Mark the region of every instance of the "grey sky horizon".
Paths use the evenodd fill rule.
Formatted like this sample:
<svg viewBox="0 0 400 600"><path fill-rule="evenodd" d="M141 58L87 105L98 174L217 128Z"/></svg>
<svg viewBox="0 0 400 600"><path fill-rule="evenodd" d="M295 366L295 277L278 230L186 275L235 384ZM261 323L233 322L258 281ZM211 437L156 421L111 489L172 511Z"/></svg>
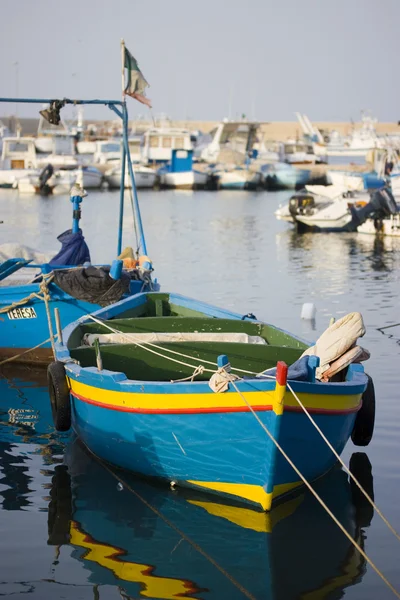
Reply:
<svg viewBox="0 0 400 600"><path fill-rule="evenodd" d="M154 115L164 113L174 119L217 120L227 117L236 118L242 115L262 121L294 121L296 111L306 113L312 121L340 121L359 120L361 110L369 110L381 121L396 121L400 119L399 95L400 79L394 75L397 56L400 0L300 0L247 0L204 0L200 3L187 0L154 1L116 0L112 3L101 0L70 0L66 3L43 0L1 0L2 26L0 69L1 97L15 97L18 88L18 97L81 98L121 98L120 38L124 39L150 85L146 93L152 101ZM85 119L114 118L107 108L86 108ZM148 108L129 98L129 117L149 116ZM18 116L37 116L38 107L19 105ZM15 104L0 105L0 117L15 114Z"/></svg>

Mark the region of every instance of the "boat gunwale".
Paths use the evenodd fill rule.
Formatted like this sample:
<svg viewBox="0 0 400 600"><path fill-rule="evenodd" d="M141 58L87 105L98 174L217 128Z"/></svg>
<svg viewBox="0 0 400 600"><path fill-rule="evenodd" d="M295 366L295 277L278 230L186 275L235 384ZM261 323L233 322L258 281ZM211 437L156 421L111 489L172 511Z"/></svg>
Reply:
<svg viewBox="0 0 400 600"><path fill-rule="evenodd" d="M90 386L95 386L102 389L135 394L189 394L214 393L209 386L209 381L153 381L129 379L123 372L110 371L106 369L99 371L95 366L83 367L72 361L68 347L68 342L76 328L90 321L86 314L70 324L63 330L64 344L56 343L56 358L66 364L67 375L73 379ZM164 297L168 296L170 303L204 312L209 316L232 318L232 320L245 320L269 326L278 331L304 344L311 345L310 343L279 328L258 320L245 316L178 294L173 294L166 292L143 292L121 300L113 305L102 308L92 313L97 318L109 319L120 315L122 306L127 309L141 306L147 302L148 295ZM363 393L367 383L367 378L361 365L350 365L346 382L313 382L290 380L290 384L295 392L322 395L354 395ZM276 383L274 378L247 377L235 384L241 392L274 391ZM253 389L249 391L249 383Z"/></svg>

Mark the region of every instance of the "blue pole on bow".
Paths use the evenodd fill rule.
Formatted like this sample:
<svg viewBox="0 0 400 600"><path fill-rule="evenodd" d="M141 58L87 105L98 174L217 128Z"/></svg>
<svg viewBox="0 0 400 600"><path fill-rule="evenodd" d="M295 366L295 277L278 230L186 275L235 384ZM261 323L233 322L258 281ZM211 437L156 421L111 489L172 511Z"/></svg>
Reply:
<svg viewBox="0 0 400 600"><path fill-rule="evenodd" d="M141 253L145 255L147 254L147 250L141 216L138 199L136 186L128 142L128 113L126 103L125 101L122 106L123 135L123 143L125 150L128 167L128 170L132 185L135 215L137 225L139 234L139 246Z"/></svg>
<svg viewBox="0 0 400 600"><path fill-rule="evenodd" d="M76 195L70 198L71 201L73 205L73 214L72 229L72 233L78 233L79 231L79 221L81 217L81 212L80 205L84 197Z"/></svg>
<svg viewBox="0 0 400 600"><path fill-rule="evenodd" d="M117 256L121 255L122 247L123 228L124 208L124 203L125 181L125 175L126 155L125 146L126 145L122 144L121 169L120 199L119 218L118 239Z"/></svg>

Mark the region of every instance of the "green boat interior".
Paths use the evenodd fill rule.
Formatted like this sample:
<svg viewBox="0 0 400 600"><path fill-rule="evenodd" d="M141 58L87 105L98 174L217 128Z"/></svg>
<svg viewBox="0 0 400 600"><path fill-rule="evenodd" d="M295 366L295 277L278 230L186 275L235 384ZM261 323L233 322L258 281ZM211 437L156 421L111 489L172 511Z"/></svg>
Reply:
<svg viewBox="0 0 400 600"><path fill-rule="evenodd" d="M191 376L195 368L201 365L213 371L217 370L217 357L222 354L227 355L234 370L238 375L243 370L258 373L275 366L278 360L284 360L289 366L300 357L307 345L289 334L273 327L256 321L216 318L195 310L170 303L168 295L148 294L146 303L132 308L112 319L103 321L104 325L96 322L81 324L73 331L67 343L71 356L84 367L97 366L97 352L100 353L103 369L124 373L129 379L151 381L168 381ZM196 380L209 380L211 372L203 372Z"/></svg>

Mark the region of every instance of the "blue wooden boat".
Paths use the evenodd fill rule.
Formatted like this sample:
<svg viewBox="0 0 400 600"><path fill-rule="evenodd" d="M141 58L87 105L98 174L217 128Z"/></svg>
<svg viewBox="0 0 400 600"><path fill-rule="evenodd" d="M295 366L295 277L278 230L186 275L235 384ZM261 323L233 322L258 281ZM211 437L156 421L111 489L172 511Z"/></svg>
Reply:
<svg viewBox="0 0 400 600"><path fill-rule="evenodd" d="M284 502L267 514L192 493L181 494L151 485L146 481L123 475L123 491L119 491L115 477L122 477L120 472L106 470L83 451L79 444L74 443L67 448L66 465L57 465L49 494L51 499L48 514L48 544L56 546L83 567L92 585L118 587L122 596L171 599L188 598L232 599L253 598L271 600L305 598L341 597L345 589L360 582L366 570L365 561L315 501L310 494L301 494ZM317 490L357 542L363 547L372 516L355 495L345 473L334 468L329 475L317 484ZM358 453L350 460L364 458L369 465L365 455ZM60 562L53 575L57 582Z"/></svg>
<svg viewBox="0 0 400 600"><path fill-rule="evenodd" d="M35 264L31 261L16 257L0 264L0 335L0 361L11 359L21 362L32 362L48 364L53 355L52 332L56 332L55 309L59 311L60 321L62 327L104 304L101 300L86 301L65 291L56 281L51 281L52 273L61 268L64 272L82 264L87 258L74 260L63 264L54 259L48 264ZM120 117L123 123L123 146L121 162L121 181L125 181L125 166L127 162L133 189L135 219L138 226L137 255L146 256L147 252L138 202L130 154L127 129L128 117L126 102L107 100L70 101L72 100L55 101L39 99L12 99L12 101L30 103L50 103L51 109L42 112L51 113L59 118L59 110L65 104L103 104L107 106ZM124 295L131 295L152 287L150 275L151 265L146 263L147 268L140 268L126 287ZM73 209L72 235L79 235L80 204L83 196L75 186L71 198ZM123 213L124 203L124 185L121 189L118 223L118 239L116 256L120 255L122 248ZM23 268L32 268L32 282L16 284L9 277ZM113 280L121 277L120 267L116 263L114 272L106 265L111 277L109 281L111 287ZM10 98L0 98L0 102L9 102Z"/></svg>
<svg viewBox="0 0 400 600"><path fill-rule="evenodd" d="M302 481L278 450L263 428L273 436L308 481L316 480L332 468L337 460L287 386L287 377L293 391L339 454L351 435L355 442L365 445L372 437L373 422L369 380L360 364L343 365L343 369L328 382L317 380L318 356L301 356L309 344L286 332L257 320L186 298L177 294L142 293L100 310L69 325L63 332L63 343L56 344L56 360L48 369L50 393L56 429L66 430L71 426L89 449L104 460L134 472L164 479L174 485L194 488L248 503L269 511L273 502L302 485ZM228 360L233 372L240 379L227 379ZM275 366L279 362L276 375L267 370ZM288 372L284 362L291 366Z"/></svg>

